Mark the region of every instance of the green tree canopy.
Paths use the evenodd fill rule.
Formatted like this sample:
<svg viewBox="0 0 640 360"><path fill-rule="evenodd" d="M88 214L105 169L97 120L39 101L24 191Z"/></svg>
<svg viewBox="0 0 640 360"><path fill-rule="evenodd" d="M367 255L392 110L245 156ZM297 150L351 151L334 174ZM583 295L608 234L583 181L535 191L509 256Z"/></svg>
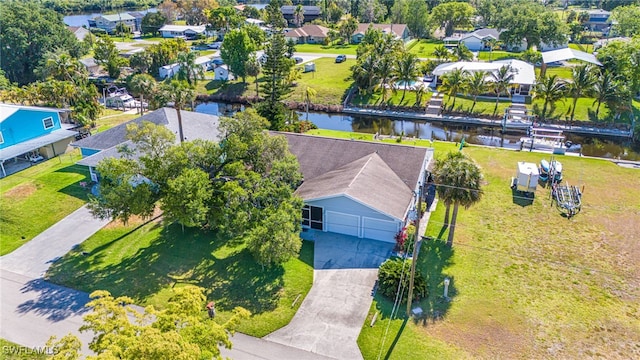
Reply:
<svg viewBox="0 0 640 360"><path fill-rule="evenodd" d="M526 40L527 48L544 44L550 45L559 45L566 42L568 30L566 25L561 20L558 15L549 10L540 4L529 0L523 0L516 5L507 7L501 12L496 22L496 26L505 30L501 33L500 38L506 45L518 47Z"/></svg>
<svg viewBox="0 0 640 360"><path fill-rule="evenodd" d="M474 15L475 11L474 7L465 2L447 2L437 6L432 9L431 14L432 23L438 27L445 29L446 36L451 36L456 28L467 28L471 26L472 16Z"/></svg>
<svg viewBox="0 0 640 360"><path fill-rule="evenodd" d="M3 1L0 15L0 67L5 73L7 78L12 82L22 85L34 82L38 76L33 71L43 60L46 53L55 52L58 48L67 50L71 56L77 58L85 53L84 49L72 33L66 27L62 20L62 16L54 11L44 8L39 2Z"/></svg>
<svg viewBox="0 0 640 360"><path fill-rule="evenodd" d="M97 63L105 67L110 77L116 79L120 76L121 68L126 62L125 58L120 57L119 52L113 40L109 37L102 37L97 40L94 49L94 57Z"/></svg>
<svg viewBox="0 0 640 360"><path fill-rule="evenodd" d="M159 29L163 26L168 22L167 17L163 13L159 12L148 12L143 18L141 22L141 32L144 34L159 34Z"/></svg>
<svg viewBox="0 0 640 360"><path fill-rule="evenodd" d="M611 17L614 21L613 29L616 34L632 37L640 34L640 4L638 5L619 6L612 11Z"/></svg>
<svg viewBox="0 0 640 360"><path fill-rule="evenodd" d="M131 360L162 359L205 359L218 358L220 354L219 345L230 349L232 344L229 338L234 332L241 320L249 317L249 311L240 307L235 308L231 317L223 323L219 324L205 317L203 313L206 302L203 288L192 286L174 289L175 295L168 300L167 307L163 310L157 310L152 306L145 308L144 313L131 306L134 300L125 296L115 298L107 291L95 291L90 295L92 300L86 305L93 310L86 315L80 331L91 331L95 334L88 347L97 354L93 359L127 359ZM80 341L72 335L67 335L58 341L54 338L49 340L48 345L64 350L54 355L53 360L80 358Z"/></svg>
<svg viewBox="0 0 640 360"><path fill-rule="evenodd" d="M247 70L246 63L252 53L255 51L256 47L244 28L233 29L226 34L220 50L221 57L235 76L242 78L242 82L246 82Z"/></svg>
<svg viewBox="0 0 640 360"><path fill-rule="evenodd" d="M414 37L421 38L427 37L429 33L429 19L428 14L427 7L424 1L418 0L408 0L406 5L407 9L406 19L406 23L409 30Z"/></svg>

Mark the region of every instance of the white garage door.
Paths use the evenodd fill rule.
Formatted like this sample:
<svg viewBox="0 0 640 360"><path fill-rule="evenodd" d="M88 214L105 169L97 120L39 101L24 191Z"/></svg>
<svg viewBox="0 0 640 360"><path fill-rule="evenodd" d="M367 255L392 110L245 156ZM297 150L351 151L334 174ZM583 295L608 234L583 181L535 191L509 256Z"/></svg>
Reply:
<svg viewBox="0 0 640 360"><path fill-rule="evenodd" d="M371 239L389 242L395 242L395 236L398 231L398 227L396 222L370 218L363 217L363 237Z"/></svg>
<svg viewBox="0 0 640 360"><path fill-rule="evenodd" d="M326 211L326 227L327 231L349 235L358 237L359 233L359 216L343 213L330 211Z"/></svg>

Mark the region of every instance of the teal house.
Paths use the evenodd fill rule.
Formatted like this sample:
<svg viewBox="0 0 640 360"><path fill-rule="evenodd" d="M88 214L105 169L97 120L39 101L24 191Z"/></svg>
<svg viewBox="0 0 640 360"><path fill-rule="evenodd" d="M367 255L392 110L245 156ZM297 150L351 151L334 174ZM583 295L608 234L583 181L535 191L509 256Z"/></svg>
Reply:
<svg viewBox="0 0 640 360"><path fill-rule="evenodd" d="M38 107L0 104L0 176L5 176L29 166L33 163L56 156L65 152L70 142L75 138L77 131L71 130L76 126L67 122L69 114L68 110Z"/></svg>

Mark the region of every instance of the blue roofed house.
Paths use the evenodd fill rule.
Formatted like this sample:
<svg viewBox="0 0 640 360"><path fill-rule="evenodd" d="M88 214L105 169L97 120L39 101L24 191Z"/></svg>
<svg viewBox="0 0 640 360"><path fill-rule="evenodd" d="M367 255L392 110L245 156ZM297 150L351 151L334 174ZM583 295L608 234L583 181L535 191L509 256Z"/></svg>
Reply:
<svg viewBox="0 0 640 360"><path fill-rule="evenodd" d="M77 126L66 122L69 114L68 110L38 107L0 104L0 176L5 176L29 166L34 162L56 156L65 152L69 143L77 136L77 131L71 130Z"/></svg>

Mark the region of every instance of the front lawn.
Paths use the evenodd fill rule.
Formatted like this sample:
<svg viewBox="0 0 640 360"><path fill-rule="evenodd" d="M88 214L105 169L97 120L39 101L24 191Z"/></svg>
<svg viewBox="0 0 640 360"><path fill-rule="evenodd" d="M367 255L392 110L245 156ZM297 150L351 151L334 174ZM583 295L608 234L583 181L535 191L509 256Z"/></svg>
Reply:
<svg viewBox="0 0 640 360"><path fill-rule="evenodd" d="M593 53L594 49L594 48L593 44L582 44L570 43L569 45L568 43L568 47L574 49L589 53L589 54Z"/></svg>
<svg viewBox="0 0 640 360"><path fill-rule="evenodd" d="M76 161L80 160L79 150L69 154L65 154L38 164L0 180L0 255L8 254L83 205L87 201L88 187L81 186L81 182L90 183L88 168L84 166L75 165Z"/></svg>
<svg viewBox="0 0 640 360"><path fill-rule="evenodd" d="M167 227L156 221L145 223L133 220L128 226L111 223L54 264L47 273L47 278L52 282L87 292L102 289L110 291L115 296L128 295L141 305L153 305L161 309L173 293L172 288L192 284L204 287L208 298L215 301L218 312L216 320L221 321L228 319L234 306L243 306L254 314L240 325L240 332L260 337L272 332L288 323L311 287L313 278L313 245L304 241L299 258L292 259L283 266L263 269L253 259L240 239L224 239L213 233L190 229L183 231L179 225L174 224ZM298 294L302 294L295 307L291 306Z"/></svg>
<svg viewBox="0 0 640 360"><path fill-rule="evenodd" d="M496 103L495 99L488 98L484 99L478 98L475 106L471 115L478 116L493 116ZM473 104L473 100L466 97L456 96L454 111L469 112ZM511 106L511 100L502 98L499 101L497 111L494 113L498 116L503 116L505 109ZM445 104L447 109L449 109L453 103L453 98L446 95L444 97L443 104Z"/></svg>
<svg viewBox="0 0 640 360"><path fill-rule="evenodd" d="M545 73L547 77L548 76L557 75L559 78L567 80L571 80L572 78L572 68L570 67L554 67L550 66L549 68L548 66ZM536 77L537 75L539 78L540 72L540 68L536 67L535 69L536 73Z"/></svg>
<svg viewBox="0 0 640 360"><path fill-rule="evenodd" d="M478 51L478 59L484 61L494 61L506 59L518 59L521 52L513 52L498 50L494 50L493 52L487 51Z"/></svg>
<svg viewBox="0 0 640 360"><path fill-rule="evenodd" d="M334 45L330 46L321 44L296 44L296 52L307 53L330 54L334 54L336 55L340 54L351 55L356 55L356 50L358 45L352 45L354 44L346 45Z"/></svg>
<svg viewBox="0 0 640 360"><path fill-rule="evenodd" d="M453 249L443 245L449 231L443 227L444 207L440 202L430 219L426 234L439 240L424 241L417 268L427 276L429 295L418 303L427 316L418 320L405 320L406 303L400 306L396 317L390 320L393 302L377 295L362 329L358 343L365 359L488 358L575 358L603 357L612 353L617 358L635 358L638 350L635 344L640 343L640 319L637 315L640 282L640 225L637 221L640 197L633 189L639 186L637 170L623 168L605 160L565 156L555 156L564 164L565 182L584 188L582 212L570 220L562 216L549 199L549 189L539 187L532 203L511 191L509 185L517 161L538 162L549 155L473 146L464 149L481 167L485 177L484 194L481 202L468 209L460 208ZM455 148L452 143L434 142L437 157ZM450 303L442 299L444 277L452 279L449 289ZM376 312L380 312L373 327L369 325ZM361 134L345 133L345 136L356 137Z"/></svg>
<svg viewBox="0 0 640 360"><path fill-rule="evenodd" d="M436 58L432 55L435 48L443 44L443 42L438 40L425 39L421 39L417 44L413 44L409 52L415 54L420 58Z"/></svg>

